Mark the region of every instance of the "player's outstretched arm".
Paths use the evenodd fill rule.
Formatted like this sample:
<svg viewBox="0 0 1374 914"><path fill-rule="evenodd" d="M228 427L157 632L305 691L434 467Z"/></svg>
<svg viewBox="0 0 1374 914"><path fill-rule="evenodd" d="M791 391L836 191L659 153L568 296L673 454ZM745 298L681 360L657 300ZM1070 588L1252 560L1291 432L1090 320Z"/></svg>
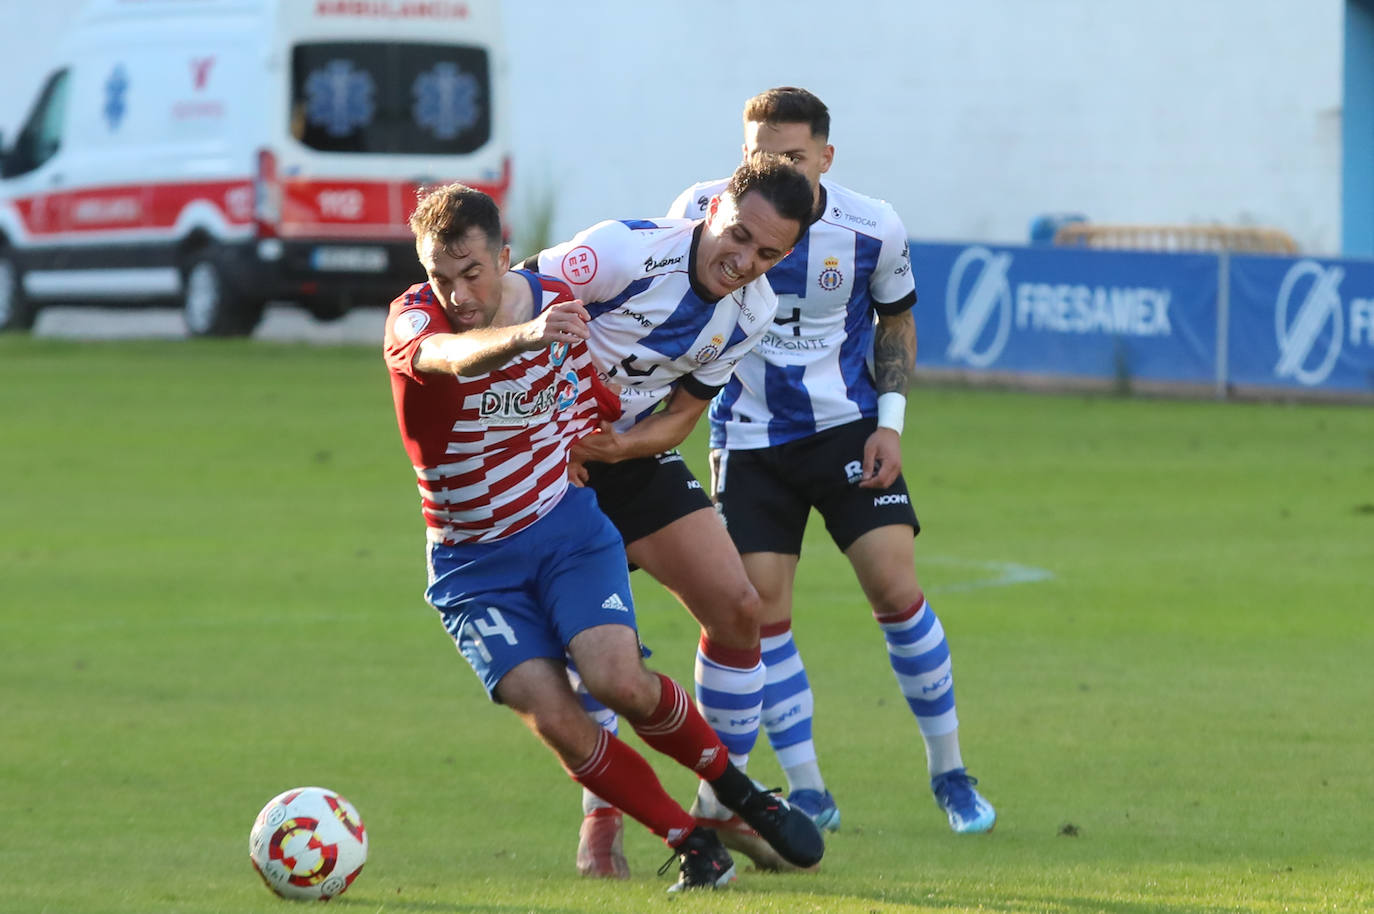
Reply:
<svg viewBox="0 0 1374 914"><path fill-rule="evenodd" d="M620 433L605 431L581 439L573 448L573 457L578 463L591 462L603 462L612 463L636 457L650 456L672 450L686 439L711 400L698 398L680 386L669 397L664 407L639 422L626 432Z"/></svg>
<svg viewBox="0 0 1374 914"><path fill-rule="evenodd" d="M443 373L470 377L491 371L502 366L523 352L537 350L554 343L570 344L588 338L587 320L589 316L580 299L553 304L529 321L509 326L480 328L453 334L433 334L422 342L415 359L415 370L431 373Z"/></svg>

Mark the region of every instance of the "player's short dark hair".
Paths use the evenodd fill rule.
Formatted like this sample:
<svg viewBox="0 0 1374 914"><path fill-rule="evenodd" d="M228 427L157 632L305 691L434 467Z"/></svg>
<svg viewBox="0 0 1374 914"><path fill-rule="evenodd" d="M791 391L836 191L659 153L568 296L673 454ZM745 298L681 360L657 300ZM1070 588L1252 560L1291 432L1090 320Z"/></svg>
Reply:
<svg viewBox="0 0 1374 914"><path fill-rule="evenodd" d="M751 98L745 103L744 118L746 122L777 124L805 123L810 126L811 136L823 139L828 138L830 127L830 117L827 106L817 97L806 89L789 86L771 88Z"/></svg>
<svg viewBox="0 0 1374 914"><path fill-rule="evenodd" d="M814 192L808 179L785 157L770 153L754 153L746 158L732 175L724 191L738 202L748 193L758 193L773 206L781 217L799 222L799 230L794 242L799 240L810 224L815 202Z"/></svg>
<svg viewBox="0 0 1374 914"><path fill-rule="evenodd" d="M461 240L474 228L480 229L486 237L490 248L494 252L500 251L503 241L500 212L494 200L485 193L460 183L455 183L442 186L421 189L417 207L410 217L409 226L417 239L432 234L445 249Z"/></svg>

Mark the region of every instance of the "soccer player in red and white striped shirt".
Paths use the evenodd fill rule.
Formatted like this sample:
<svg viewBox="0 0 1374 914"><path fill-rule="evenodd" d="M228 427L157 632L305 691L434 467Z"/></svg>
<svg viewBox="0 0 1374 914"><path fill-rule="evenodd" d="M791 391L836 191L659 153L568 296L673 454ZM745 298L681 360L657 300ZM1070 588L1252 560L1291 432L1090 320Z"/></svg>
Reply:
<svg viewBox="0 0 1374 914"><path fill-rule="evenodd" d="M597 506L594 493L568 483L568 452L572 443L618 412L618 400L599 387L587 348L587 312L562 281L510 268L496 205L485 193L451 184L424 197L410 222L429 282L411 287L392 303L385 330L385 353L402 440L416 472L429 539L427 599L495 702L505 703L553 750L576 781L641 821L670 845L681 864L676 889L721 886L734 879L733 863L716 836L667 795L645 759L586 715L568 680L567 661L574 662L587 689L628 721L647 744L680 762L712 785L723 804L764 824L776 802L730 763L724 747L677 682L643 667L622 539ZM819 861L822 846L797 849L801 866Z"/></svg>

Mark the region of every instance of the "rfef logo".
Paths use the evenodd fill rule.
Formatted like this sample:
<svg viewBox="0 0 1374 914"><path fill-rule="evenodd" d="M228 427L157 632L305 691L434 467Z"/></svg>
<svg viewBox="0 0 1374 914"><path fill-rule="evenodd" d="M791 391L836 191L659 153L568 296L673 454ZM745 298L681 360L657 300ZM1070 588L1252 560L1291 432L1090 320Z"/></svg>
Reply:
<svg viewBox="0 0 1374 914"><path fill-rule="evenodd" d="M418 309L411 309L400 312L393 323L393 334L397 341L403 343L415 338L430 322L430 316L428 312Z"/></svg>
<svg viewBox="0 0 1374 914"><path fill-rule="evenodd" d="M568 252L564 257L561 264L561 271L563 278L576 285L584 285L592 280L596 275L598 263L596 254L594 250L584 245L579 245Z"/></svg>

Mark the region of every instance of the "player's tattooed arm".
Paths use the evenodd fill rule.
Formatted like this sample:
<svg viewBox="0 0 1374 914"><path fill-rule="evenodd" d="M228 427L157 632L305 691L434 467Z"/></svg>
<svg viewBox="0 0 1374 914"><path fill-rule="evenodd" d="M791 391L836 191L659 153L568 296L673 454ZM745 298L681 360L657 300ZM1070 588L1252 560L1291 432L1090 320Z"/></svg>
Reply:
<svg viewBox="0 0 1374 914"><path fill-rule="evenodd" d="M913 314L908 310L894 315L879 315L874 337L874 369L876 388L879 394L894 392L906 395L916 356L917 342Z"/></svg>

